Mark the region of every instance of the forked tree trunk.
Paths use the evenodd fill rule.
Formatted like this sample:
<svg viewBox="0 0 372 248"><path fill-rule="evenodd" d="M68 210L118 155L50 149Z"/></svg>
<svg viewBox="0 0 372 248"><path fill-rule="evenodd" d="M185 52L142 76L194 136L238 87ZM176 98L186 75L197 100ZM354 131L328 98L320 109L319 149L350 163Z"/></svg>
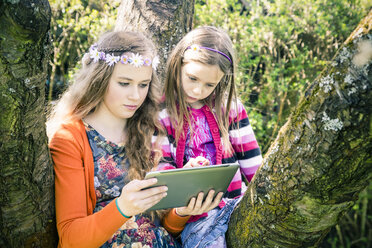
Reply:
<svg viewBox="0 0 372 248"><path fill-rule="evenodd" d="M163 79L164 73L164 69L168 54L183 36L191 29L194 10L194 0L165 0L161 1L139 0L122 0L118 13L118 17L115 30L129 30L140 31L148 35L155 43L157 45L160 62L159 67L159 74Z"/></svg>
<svg viewBox="0 0 372 248"><path fill-rule="evenodd" d="M369 183L372 176L372 34L372 10L355 30L340 49L333 60L309 88L288 121L283 127L264 158L263 164L250 185L240 205L232 215L228 232L228 242L230 247L317 247L328 232L354 204L359 194Z"/></svg>
<svg viewBox="0 0 372 248"><path fill-rule="evenodd" d="M51 16L50 6L47 0L38 0L28 1L15 0L11 1L0 1L0 101L0 200L0 247L55 247L57 235L55 231L54 210L54 189L53 170L48 150L45 128L45 84L47 76L47 64L50 52L49 46L50 42L48 34Z"/></svg>

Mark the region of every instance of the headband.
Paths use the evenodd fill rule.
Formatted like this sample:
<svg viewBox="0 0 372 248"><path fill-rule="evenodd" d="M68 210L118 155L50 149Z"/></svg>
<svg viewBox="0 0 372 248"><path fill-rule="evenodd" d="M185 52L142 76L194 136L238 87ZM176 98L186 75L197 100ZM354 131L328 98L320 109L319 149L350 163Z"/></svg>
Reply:
<svg viewBox="0 0 372 248"><path fill-rule="evenodd" d="M232 65L232 61L229 56L222 52L218 50L212 48L201 46L194 44L192 45L187 47L187 49L190 49L195 52L201 50L199 49L203 49L211 51L218 53L227 58L230 62Z"/></svg>
<svg viewBox="0 0 372 248"><path fill-rule="evenodd" d="M94 44L90 47L89 52L90 58L92 58L94 63L95 62L99 62L97 61L102 60L104 61L110 66L114 65L120 61L123 64L129 64L134 66L135 67L148 66L152 65L152 69L156 70L159 63L159 59L158 56L155 56L152 61L151 58L145 57L137 53L136 54L132 53L131 54L130 56L126 55L116 56L113 53L111 54L98 51L97 46L97 44Z"/></svg>

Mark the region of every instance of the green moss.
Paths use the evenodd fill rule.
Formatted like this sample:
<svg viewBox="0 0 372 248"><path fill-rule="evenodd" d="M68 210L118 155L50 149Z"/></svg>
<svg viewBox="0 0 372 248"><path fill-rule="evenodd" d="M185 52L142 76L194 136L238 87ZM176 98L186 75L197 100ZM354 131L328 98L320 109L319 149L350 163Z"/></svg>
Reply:
<svg viewBox="0 0 372 248"><path fill-rule="evenodd" d="M310 196L304 196L301 200L297 201L294 205L296 209L295 214L289 216L289 220L296 226L306 232L316 232L325 230L336 224L340 217L340 213L351 207L355 203L349 201L336 204L329 205L322 202L318 199Z"/></svg>
<svg viewBox="0 0 372 248"><path fill-rule="evenodd" d="M16 4L20 2L20 0L8 0L6 1L12 4Z"/></svg>
<svg viewBox="0 0 372 248"><path fill-rule="evenodd" d="M349 143L348 143L351 149L355 149L354 148L359 146L363 141L364 143L364 140L360 139L356 139L349 141Z"/></svg>

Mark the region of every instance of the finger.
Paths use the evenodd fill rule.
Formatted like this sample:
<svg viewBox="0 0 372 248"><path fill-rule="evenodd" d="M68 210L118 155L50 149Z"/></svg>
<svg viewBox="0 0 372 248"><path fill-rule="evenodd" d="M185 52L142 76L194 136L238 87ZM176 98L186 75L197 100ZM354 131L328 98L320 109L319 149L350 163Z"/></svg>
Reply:
<svg viewBox="0 0 372 248"><path fill-rule="evenodd" d="M192 197L189 202L187 206L186 207L182 207L177 209L178 214L185 215L185 216L188 215L192 215L194 210L195 202L196 201L195 197Z"/></svg>
<svg viewBox="0 0 372 248"><path fill-rule="evenodd" d="M209 160L206 160L202 162L202 166L206 166L210 164Z"/></svg>
<svg viewBox="0 0 372 248"><path fill-rule="evenodd" d="M144 199L138 201L133 204L136 208L139 213L141 213L145 211L151 207L155 205L163 199L166 195L166 193L161 193L163 194L160 194Z"/></svg>
<svg viewBox="0 0 372 248"><path fill-rule="evenodd" d="M199 161L194 160L194 161L191 162L192 167L200 167L201 166L201 162Z"/></svg>
<svg viewBox="0 0 372 248"><path fill-rule="evenodd" d="M198 163L199 166L202 166L209 165L210 161L207 159L203 157L199 156L196 158L196 159Z"/></svg>
<svg viewBox="0 0 372 248"><path fill-rule="evenodd" d="M151 188L139 191L138 193L137 191L138 197L137 195L138 199L145 199L155 195L165 193L168 189L168 187L166 186L159 186L157 187Z"/></svg>
<svg viewBox="0 0 372 248"><path fill-rule="evenodd" d="M192 158L186 163L187 164L182 167L186 168L193 167L193 165L195 162L195 158Z"/></svg>
<svg viewBox="0 0 372 248"><path fill-rule="evenodd" d="M147 187L149 187L157 183L157 179L155 178L150 178L152 179L142 180L134 180L130 182L126 185L126 189L129 191L138 191L143 189Z"/></svg>
<svg viewBox="0 0 372 248"><path fill-rule="evenodd" d="M210 205L205 211L206 212L207 212L217 207L219 204L221 200L223 194L222 193L220 197L218 197L216 196L214 200Z"/></svg>
<svg viewBox="0 0 372 248"><path fill-rule="evenodd" d="M213 204L215 207L218 206L222 199L224 193L223 192L219 192L216 196L213 201Z"/></svg>
<svg viewBox="0 0 372 248"><path fill-rule="evenodd" d="M205 159L203 158L199 158L201 159L196 159L192 161L192 166L194 167L198 167L203 166L204 162L205 164Z"/></svg>
<svg viewBox="0 0 372 248"><path fill-rule="evenodd" d="M208 197L212 196L213 198L213 196L210 191L207 198L203 204L201 211L204 213L205 212L207 212L217 207L219 204L223 195L223 192L221 192L218 194L216 196L213 201L213 202L208 200L211 199Z"/></svg>
<svg viewBox="0 0 372 248"><path fill-rule="evenodd" d="M208 194L201 207L200 211L203 212L208 212L210 209L215 208L210 205L214 205L212 203L215 191L214 190L210 190Z"/></svg>
<svg viewBox="0 0 372 248"><path fill-rule="evenodd" d="M194 208L195 210L196 208L200 209L202 205L204 194L203 192L200 192L198 195Z"/></svg>
<svg viewBox="0 0 372 248"><path fill-rule="evenodd" d="M187 204L187 209L191 210L195 208L194 207L196 199L195 197L192 197L188 205Z"/></svg>
<svg viewBox="0 0 372 248"><path fill-rule="evenodd" d="M214 190L210 190L206 198L203 203L203 206L209 206L213 200L215 191Z"/></svg>
<svg viewBox="0 0 372 248"><path fill-rule="evenodd" d="M139 204L141 204L141 206L146 206L146 210L147 209L155 205L156 204L165 197L167 196L167 194L166 192L162 192L162 193L157 194L146 198L140 201L139 200Z"/></svg>
<svg viewBox="0 0 372 248"><path fill-rule="evenodd" d="M194 198L196 197L192 197L189 202L187 206L185 207L179 208L180 211L177 212L182 213L182 215L192 215L194 208L196 199Z"/></svg>
<svg viewBox="0 0 372 248"><path fill-rule="evenodd" d="M207 161L207 159L201 156L199 156L195 158L195 161L200 162L204 162L206 159Z"/></svg>

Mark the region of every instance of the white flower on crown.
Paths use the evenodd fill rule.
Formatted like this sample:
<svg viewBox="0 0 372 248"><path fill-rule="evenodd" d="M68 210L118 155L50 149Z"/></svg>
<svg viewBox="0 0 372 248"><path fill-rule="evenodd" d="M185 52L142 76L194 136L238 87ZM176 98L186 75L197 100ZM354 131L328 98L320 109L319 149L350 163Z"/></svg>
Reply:
<svg viewBox="0 0 372 248"><path fill-rule="evenodd" d="M194 44L190 46L191 51L196 52L200 50L200 46L196 44Z"/></svg>
<svg viewBox="0 0 372 248"><path fill-rule="evenodd" d="M160 62L158 55L157 57L156 55L153 59L152 63L152 67L156 72L157 68L157 67Z"/></svg>
<svg viewBox="0 0 372 248"><path fill-rule="evenodd" d="M117 63L120 59L120 57L119 56L115 56L112 54L113 55L107 54L106 55L106 56L105 60L108 65L111 66Z"/></svg>
<svg viewBox="0 0 372 248"><path fill-rule="evenodd" d="M133 54L131 57L130 64L131 64L136 67L139 67L143 65L144 63L142 56L137 53L138 54Z"/></svg>
<svg viewBox="0 0 372 248"><path fill-rule="evenodd" d="M130 64L133 66L137 67L144 66L148 66L152 65L152 69L156 70L159 63L160 63L159 58L158 56L155 56L152 61L151 58L145 57L144 57L138 53L134 54L133 52L129 57L128 55L116 56L114 54L110 54L98 51L97 46L97 44L93 44L90 48L89 51L89 55L91 59L95 62L99 62L97 61L102 60L104 61L110 66L114 65L120 61L123 64Z"/></svg>
<svg viewBox="0 0 372 248"><path fill-rule="evenodd" d="M99 53L99 52L96 48L92 48L89 53L90 54L90 58L92 58L94 62L98 62L100 58Z"/></svg>

